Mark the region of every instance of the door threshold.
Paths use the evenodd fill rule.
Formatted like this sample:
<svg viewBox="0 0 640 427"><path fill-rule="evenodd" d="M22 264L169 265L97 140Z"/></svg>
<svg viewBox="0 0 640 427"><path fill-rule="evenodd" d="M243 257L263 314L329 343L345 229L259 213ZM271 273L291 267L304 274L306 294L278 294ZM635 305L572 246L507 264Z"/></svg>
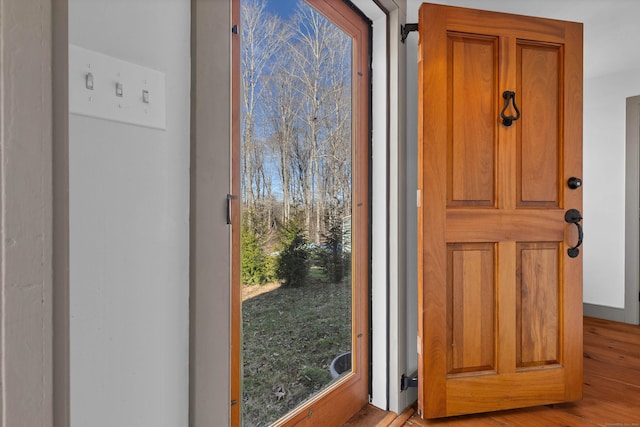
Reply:
<svg viewBox="0 0 640 427"><path fill-rule="evenodd" d="M369 404L363 408L343 425L343 427L400 427L415 414L415 407L411 406L399 415L393 412L385 411Z"/></svg>

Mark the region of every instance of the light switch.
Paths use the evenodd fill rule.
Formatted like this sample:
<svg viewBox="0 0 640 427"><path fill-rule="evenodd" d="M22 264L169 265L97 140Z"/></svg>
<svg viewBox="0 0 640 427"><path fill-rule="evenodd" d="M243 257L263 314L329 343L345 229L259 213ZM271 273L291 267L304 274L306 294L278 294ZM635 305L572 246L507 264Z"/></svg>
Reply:
<svg viewBox="0 0 640 427"><path fill-rule="evenodd" d="M95 89L94 88L94 81L93 74L89 72L89 73L86 74L85 79L85 85L86 89L91 90Z"/></svg>
<svg viewBox="0 0 640 427"><path fill-rule="evenodd" d="M73 45L69 45L69 113L166 130L166 73ZM154 99L151 103L151 93Z"/></svg>

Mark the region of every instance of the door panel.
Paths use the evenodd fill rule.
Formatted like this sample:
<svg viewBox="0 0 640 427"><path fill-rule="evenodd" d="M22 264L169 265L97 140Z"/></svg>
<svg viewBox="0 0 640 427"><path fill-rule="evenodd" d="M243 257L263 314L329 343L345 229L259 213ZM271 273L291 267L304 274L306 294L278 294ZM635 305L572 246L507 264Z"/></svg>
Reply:
<svg viewBox="0 0 640 427"><path fill-rule="evenodd" d="M535 243L520 243L516 244L517 254L517 288L516 292L517 336L517 368L523 368L559 363L559 302L560 290L559 269L560 253L558 243Z"/></svg>
<svg viewBox="0 0 640 427"><path fill-rule="evenodd" d="M494 117L495 105L492 95L496 89L496 78L498 74L495 68L498 55L496 38L479 37L451 34L448 39L448 60L449 64L448 91L449 107L452 111L448 125L450 129L448 134L452 140L449 147L449 206L495 206L495 155L496 141L495 130L492 121Z"/></svg>
<svg viewBox="0 0 640 427"><path fill-rule="evenodd" d="M517 45L517 64L518 76L516 92L518 96L517 102L522 110L528 112L521 117L520 126L517 133L518 139L518 207L559 207L559 177L561 153L561 93L562 47L519 41Z"/></svg>
<svg viewBox="0 0 640 427"><path fill-rule="evenodd" d="M473 244L448 244L448 277L449 281L448 292L448 347L450 365L448 370L450 374L495 370L495 245L490 243L477 243Z"/></svg>
<svg viewBox="0 0 640 427"><path fill-rule="evenodd" d="M581 190L571 190L565 185L569 177L582 175L582 28L580 24L428 4L420 8L419 77L419 186L422 196L419 211L419 300L421 317L419 323L419 409L424 417L431 418L577 400L582 394L582 257L570 258L566 251L577 239L575 228L563 220L566 209L582 209ZM507 104L504 115L521 116L509 126L499 116L505 106L504 91L515 91L515 99Z"/></svg>

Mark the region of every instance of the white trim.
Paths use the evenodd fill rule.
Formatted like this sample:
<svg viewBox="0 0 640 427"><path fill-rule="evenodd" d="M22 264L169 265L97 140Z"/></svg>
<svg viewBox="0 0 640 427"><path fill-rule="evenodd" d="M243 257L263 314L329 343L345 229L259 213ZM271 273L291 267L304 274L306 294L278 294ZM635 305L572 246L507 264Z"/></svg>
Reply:
<svg viewBox="0 0 640 427"><path fill-rule="evenodd" d="M405 106L403 101L406 96L406 48L400 41L400 25L404 22L406 14L406 0L382 0L378 2L383 11L371 0L352 0L373 22L372 81L373 98L372 185L372 348L372 391L371 402L375 407L400 413L417 399L416 389L400 392L400 376L408 371L408 350L416 340L407 338L407 210L406 135Z"/></svg>
<svg viewBox="0 0 640 427"><path fill-rule="evenodd" d="M390 324L389 409L394 412L400 413L417 400L417 388L400 391L400 378L402 374L411 375L417 370L416 332L417 322L417 300L410 296L415 285L411 278L415 273L417 266L415 262L417 253L410 243L410 232L415 233L416 228L411 226L410 219L416 215L415 198L410 195L415 193L417 181L410 182L411 172L415 167L415 157L408 156L407 135L407 112L412 111L407 104L407 51L411 51L406 44L400 41L400 29L406 20L406 2L396 0L397 6L389 15L390 61L390 189L390 265L392 272L390 279ZM414 162L413 169L409 162Z"/></svg>
<svg viewBox="0 0 640 427"><path fill-rule="evenodd" d="M387 131L388 110L387 97L387 16L383 10L371 0L352 0L355 6L372 21L372 71L371 76L372 98L371 189L371 257L371 326L371 390L370 403L375 406L384 410L388 409L388 378L387 374L388 358L388 306L389 246L388 242L389 214L388 186Z"/></svg>
<svg viewBox="0 0 640 427"><path fill-rule="evenodd" d="M625 322L625 310L620 308L587 303L583 303L583 316L591 317L619 322Z"/></svg>
<svg viewBox="0 0 640 427"><path fill-rule="evenodd" d="M417 399L416 389L400 392L400 376L410 370L408 352L416 340L407 335L408 316L414 311L407 311L407 174L405 102L406 92L406 48L400 41L400 25L404 23L406 14L406 0L378 0L379 8L373 0L353 0L354 4L373 21L372 82L373 97L372 186L372 341L372 390L371 403L379 408L400 413Z"/></svg>
<svg viewBox="0 0 640 427"><path fill-rule="evenodd" d="M387 394L388 384L387 374L388 358L388 309L387 286L390 269L389 259L393 251L391 251L392 243L388 235L390 215L393 210L388 196L389 190L387 148L387 45L386 41L387 25L387 16L380 9L377 16L368 16L373 21L372 50L372 164L371 181L372 191L372 239L371 298L372 322L371 383L372 390L371 403L386 411L388 404Z"/></svg>

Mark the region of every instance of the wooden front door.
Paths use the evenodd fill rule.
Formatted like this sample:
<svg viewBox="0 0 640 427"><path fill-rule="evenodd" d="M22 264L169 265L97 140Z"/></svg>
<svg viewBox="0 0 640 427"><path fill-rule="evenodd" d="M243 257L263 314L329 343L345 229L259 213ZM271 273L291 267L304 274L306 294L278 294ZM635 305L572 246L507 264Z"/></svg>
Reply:
<svg viewBox="0 0 640 427"><path fill-rule="evenodd" d="M419 408L424 419L570 401L582 398L582 256L579 249L568 252L578 241L579 216L565 220L567 210L582 210L582 189L569 180L582 175L582 24L427 4L421 5L419 17L419 305Z"/></svg>

